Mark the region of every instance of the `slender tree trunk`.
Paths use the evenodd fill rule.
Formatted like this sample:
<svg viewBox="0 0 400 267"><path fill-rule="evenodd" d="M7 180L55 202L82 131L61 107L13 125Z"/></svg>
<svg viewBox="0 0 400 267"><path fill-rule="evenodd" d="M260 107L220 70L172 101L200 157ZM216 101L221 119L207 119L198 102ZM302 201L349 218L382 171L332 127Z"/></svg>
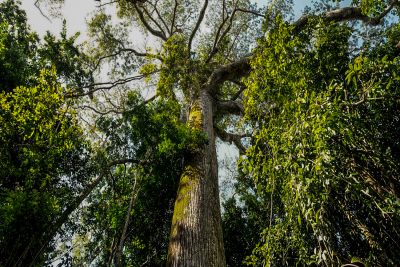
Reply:
<svg viewBox="0 0 400 267"><path fill-rule="evenodd" d="M126 238L126 236L128 231L128 227L130 222L131 212L135 202L137 194L138 194L138 190L136 190L137 180L137 175L135 175L135 178L130 201L126 215L126 217L123 229L115 255L115 259L114 266L118 267L119 266L123 266L123 259L122 257L124 245Z"/></svg>
<svg viewBox="0 0 400 267"><path fill-rule="evenodd" d="M220 267L226 265L224 251L220 209L218 181L218 170L213 122L214 105L212 97L205 90L200 93L198 101L192 107L189 114L189 122L191 127L200 129L206 133L208 137L208 143L188 159L185 159L185 166L184 171L181 177L178 191L175 203L168 254L167 266L176 267Z"/></svg>

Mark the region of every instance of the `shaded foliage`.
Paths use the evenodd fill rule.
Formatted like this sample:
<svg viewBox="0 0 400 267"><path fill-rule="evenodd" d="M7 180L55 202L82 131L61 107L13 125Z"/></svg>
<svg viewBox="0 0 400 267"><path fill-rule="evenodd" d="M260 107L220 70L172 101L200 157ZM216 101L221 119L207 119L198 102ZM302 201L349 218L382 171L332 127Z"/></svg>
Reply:
<svg viewBox="0 0 400 267"><path fill-rule="evenodd" d="M90 145L82 136L83 132L79 127L72 105L74 101L68 101L64 98L66 91L65 87L61 86L60 81L67 85L73 84L74 77L68 75L78 70L77 65L58 76L56 67L65 68L63 64L58 64L55 54L48 53L50 48L56 44L67 42L66 35L61 42L53 38L42 45L35 33L31 32L27 24L26 15L14 1L4 1L0 6L0 204L0 266L26 266L30 264L41 265L45 259L44 255L54 244L50 242L60 229L54 229L54 225L63 215L64 210L89 182L89 178L93 170L90 163L91 149ZM58 59L62 57L73 59L66 49L59 49L60 55ZM72 38L69 42L72 48Z"/></svg>
<svg viewBox="0 0 400 267"><path fill-rule="evenodd" d="M58 80L67 85L74 90L82 90L82 88L93 82L91 72L86 65L88 60L75 44L78 34L71 37L67 37L66 26L65 20L59 39L48 32L45 36L43 42L40 42L38 35L30 30L27 20L25 11L21 10L18 2L11 0L7 0L0 4L0 77L1 91L10 91L19 86L35 86L37 83L37 79L42 69L53 65L56 69Z"/></svg>
<svg viewBox="0 0 400 267"><path fill-rule="evenodd" d="M119 165L112 169L100 185L93 193L88 201L88 205L82 213L81 229L77 231L84 235L90 233L90 239L77 240L75 246L79 247L79 254L65 255L65 261L70 260L76 264L82 264L93 261L99 266L108 266L114 262L116 255L131 198L135 199L129 217L129 231L124 238L123 265L128 266L161 266L165 264L174 201L178 184L178 179L182 171L184 156L194 152L205 140L202 133L191 129L184 123L179 120L179 107L174 101L160 100L144 105L140 104L144 100L135 93L131 93L128 97L126 111L121 117L103 117L98 120L97 125L108 137L109 142L105 146L105 153L110 159L121 158L135 159L140 163Z"/></svg>
<svg viewBox="0 0 400 267"><path fill-rule="evenodd" d="M299 34L293 33L291 26L278 17L273 27L269 28L265 39L261 40L252 63L253 70L248 81L249 90L246 94L246 118L257 129L252 146L242 164L244 172L253 179L261 196L270 201L271 214L259 244L247 262L253 265L266 264L274 266L292 266L296 264L334 265L358 260L367 264L383 266L399 264L398 228L399 224L399 190L398 131L400 125L397 118L399 89L398 84L398 50L396 46L399 27L394 26L386 30L386 42L353 54L349 53L350 28L344 24L328 23L319 20L311 21L308 29Z"/></svg>
<svg viewBox="0 0 400 267"><path fill-rule="evenodd" d="M90 154L90 147L81 136L82 132L77 125L73 115L64 104L61 87L55 80L54 72L44 70L36 87L18 87L11 92L0 94L0 120L1 124L0 139L1 162L0 179L1 204L0 213L1 220L0 229L0 246L2 265L24 265L31 262L37 257L43 255L38 250L47 250L48 244L41 243L47 238L45 233L51 229L53 224L71 200L87 183L88 174L90 170L87 165Z"/></svg>

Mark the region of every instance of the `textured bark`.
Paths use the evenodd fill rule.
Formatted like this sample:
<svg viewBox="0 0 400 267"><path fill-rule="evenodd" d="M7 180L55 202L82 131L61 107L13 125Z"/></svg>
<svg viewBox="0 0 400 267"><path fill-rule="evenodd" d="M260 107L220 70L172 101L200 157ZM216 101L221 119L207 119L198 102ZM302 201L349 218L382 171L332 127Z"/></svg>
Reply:
<svg viewBox="0 0 400 267"><path fill-rule="evenodd" d="M197 103L194 104L190 112L188 121L191 127L200 129L206 133L208 137L208 143L188 159L185 161L185 168L181 178L174 209L168 254L167 266L180 267L215 267L226 266L222 232L220 208L218 182L218 170L215 141L215 135L213 127L213 120L214 106L213 99L205 89L201 94Z"/></svg>

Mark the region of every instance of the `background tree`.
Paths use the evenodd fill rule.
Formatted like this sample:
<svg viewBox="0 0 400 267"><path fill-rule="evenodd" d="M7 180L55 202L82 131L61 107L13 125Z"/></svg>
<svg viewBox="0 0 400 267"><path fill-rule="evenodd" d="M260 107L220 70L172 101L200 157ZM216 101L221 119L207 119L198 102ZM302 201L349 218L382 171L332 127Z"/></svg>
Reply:
<svg viewBox="0 0 400 267"><path fill-rule="evenodd" d="M90 144L81 137L83 133L78 124L75 113L71 107L72 102L65 99L66 88L76 82L68 75L79 70L77 61L70 70L65 69L58 76L54 64L63 69L64 65L60 64L62 56L48 53L56 45L60 46L58 50L68 62L73 62L72 44L74 39L67 40L64 33L61 40L57 40L48 33L48 41L41 45L36 34L30 31L26 23L26 14L12 1L6 1L0 4L0 138L0 266L27 266L32 263L41 264L44 260L43 253L52 249L55 244L50 242L60 229L55 227L66 208L88 183L92 169L89 163L91 151ZM60 85L61 80L65 83L64 87ZM67 42L71 47L62 45Z"/></svg>
<svg viewBox="0 0 400 267"><path fill-rule="evenodd" d="M274 23L265 25L268 33L265 39L261 40L252 60L252 70L247 84L249 89L246 93L246 117L256 130L252 146L247 152L243 165L244 171L255 181L259 196L266 200L270 209L269 218L259 244L247 262L252 265L266 264L276 266L310 265L315 264L329 266L352 262L361 262L373 266L387 266L399 264L398 226L399 222L398 194L399 190L398 131L397 115L399 90L397 72L399 50L396 46L399 33L397 24L380 27L378 36L364 36L365 32L360 24L328 22L329 15L313 18L309 16L305 25L298 29L301 19L294 24L289 24L277 17ZM385 11L380 4L370 5L367 9L360 9L362 20L374 24L376 20L367 18L366 14L378 15ZM391 6L398 5L393 0Z"/></svg>

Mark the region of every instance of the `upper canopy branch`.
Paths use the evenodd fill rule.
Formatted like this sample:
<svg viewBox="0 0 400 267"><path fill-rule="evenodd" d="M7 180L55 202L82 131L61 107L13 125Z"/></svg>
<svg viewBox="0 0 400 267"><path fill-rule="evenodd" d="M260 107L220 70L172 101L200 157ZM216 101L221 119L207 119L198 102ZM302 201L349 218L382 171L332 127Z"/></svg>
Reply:
<svg viewBox="0 0 400 267"><path fill-rule="evenodd" d="M198 19L196 23L195 27L191 33L190 37L189 38L188 47L189 54L190 56L191 45L192 47L192 42L198 29L199 29L200 25L202 22L204 18L206 9L207 9L208 4L208 0L205 0Z"/></svg>
<svg viewBox="0 0 400 267"><path fill-rule="evenodd" d="M137 1L133 0L131 0L131 2L133 5L138 15L140 20L144 26L149 32L155 36L160 38L165 41L167 40L167 39L166 35L162 31L154 29L148 22L145 17L143 10L138 6Z"/></svg>
<svg viewBox="0 0 400 267"><path fill-rule="evenodd" d="M370 25L375 26L379 25L381 21L395 6L399 6L400 2L397 0L391 2L391 4L379 15L375 17L370 17L364 14L363 13L361 7L346 7L337 9L324 13L321 17L328 21L337 21L335 22L350 20L360 20ZM302 29L313 15L304 15L297 20L294 24L295 30L298 31Z"/></svg>
<svg viewBox="0 0 400 267"><path fill-rule="evenodd" d="M251 71L250 61L250 57L245 57L234 62L216 69L210 76L207 82L206 87L211 95L215 95L218 89L225 81L232 80L237 80L247 75ZM370 25L374 26L379 25L382 19L395 7L400 5L399 0L394 0L379 16L371 18L363 14L360 7L349 7L341 8L326 12L321 17L328 21L335 21L337 22L349 20L360 20ZM312 16L313 15L305 15L293 23L296 32L300 31L307 23Z"/></svg>
<svg viewBox="0 0 400 267"><path fill-rule="evenodd" d="M161 21L161 22L164 26L167 32L171 35L172 33L169 29L169 28L166 22L163 17L159 11L157 7L158 1L158 0L153 4L150 0L149 3L152 6L158 17Z"/></svg>
<svg viewBox="0 0 400 267"><path fill-rule="evenodd" d="M126 84L130 82L143 79L148 75L150 75L156 73L157 71L154 72L149 74L143 75L139 75L128 77L123 79L119 79L115 81L108 82L94 83L87 86L82 87L81 89L84 89L89 88L89 90L85 92L81 92L76 93L74 92L70 92L65 95L66 98L75 98L85 96L90 96L94 93L100 90L109 90L114 88L120 85Z"/></svg>
<svg viewBox="0 0 400 267"><path fill-rule="evenodd" d="M143 6L143 10L144 12L147 16L154 24L155 25L156 25L160 33L161 32L164 36L168 36L167 35L162 26L157 21L153 16L152 14L155 10L154 8L153 12L150 12L146 9L147 8ZM149 2L150 4L150 1Z"/></svg>
<svg viewBox="0 0 400 267"><path fill-rule="evenodd" d="M236 13L239 12L246 13L261 17L266 17L262 14L261 14L255 10L254 10L238 7L239 2L238 1L234 3L233 9L230 15L228 13L227 14L225 1L223 1L222 21L219 26L216 32L212 48L206 61L207 63L211 61L214 56L215 56L219 49L218 49L221 42L227 35L229 33L233 26Z"/></svg>
<svg viewBox="0 0 400 267"><path fill-rule="evenodd" d="M124 53L128 54L125 56L131 56L129 55L133 54L137 57L143 57L154 58L160 60L162 60L161 56L157 54L155 54L144 52L140 52L135 49L131 48L127 48L123 47L124 48L119 48L116 52L102 56L97 59L96 64L93 66L93 70L96 70L100 65L103 60L115 58L115 57L120 56Z"/></svg>
<svg viewBox="0 0 400 267"><path fill-rule="evenodd" d="M178 0L175 0L174 8L172 18L172 20L170 28L170 34L172 35L174 32L175 22L177 13L178 5Z"/></svg>
<svg viewBox="0 0 400 267"><path fill-rule="evenodd" d="M41 8L39 2L39 0L36 0L34 4L35 6L44 18L45 18L51 23L52 23L51 19L45 14L44 13Z"/></svg>
<svg viewBox="0 0 400 267"><path fill-rule="evenodd" d="M218 51L218 46L220 42L230 30L232 25L233 20L236 12L237 2L235 4L234 9L231 15L225 14L227 13L225 0L224 2L223 0L222 20L222 21L217 30L214 41L213 46L209 55L206 61L207 63L210 62L213 57ZM229 19L229 24L223 32L222 31L225 25L228 21Z"/></svg>

